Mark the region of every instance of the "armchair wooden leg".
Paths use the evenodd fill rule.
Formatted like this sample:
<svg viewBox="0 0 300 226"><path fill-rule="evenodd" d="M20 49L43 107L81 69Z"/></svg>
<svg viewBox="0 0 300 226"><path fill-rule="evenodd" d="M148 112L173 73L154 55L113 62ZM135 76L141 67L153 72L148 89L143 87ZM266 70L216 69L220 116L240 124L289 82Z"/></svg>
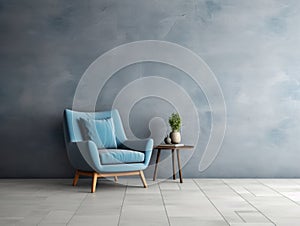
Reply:
<svg viewBox="0 0 300 226"><path fill-rule="evenodd" d="M118 181L118 177L116 176L114 176L114 181L117 182Z"/></svg>
<svg viewBox="0 0 300 226"><path fill-rule="evenodd" d="M79 178L79 173L77 169L75 175L75 176L73 180L73 186L76 186Z"/></svg>
<svg viewBox="0 0 300 226"><path fill-rule="evenodd" d="M145 189L146 188L148 187L146 181L146 179L145 179L143 171L141 171L143 170L139 171L140 177L143 183Z"/></svg>
<svg viewBox="0 0 300 226"><path fill-rule="evenodd" d="M93 175L92 182L91 193L94 193L96 189L97 179L98 179L97 175L98 174L94 172Z"/></svg>

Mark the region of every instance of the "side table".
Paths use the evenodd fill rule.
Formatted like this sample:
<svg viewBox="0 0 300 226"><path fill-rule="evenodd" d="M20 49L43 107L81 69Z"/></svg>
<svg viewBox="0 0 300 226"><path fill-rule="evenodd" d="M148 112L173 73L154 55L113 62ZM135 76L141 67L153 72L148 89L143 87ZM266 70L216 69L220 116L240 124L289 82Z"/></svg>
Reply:
<svg viewBox="0 0 300 226"><path fill-rule="evenodd" d="M158 150L157 155L154 173L153 180L154 181L156 180L157 174L157 170L160 157L161 150L171 150L172 152L172 157L173 175L173 180L177 179L176 178L175 167L175 149L177 153L177 154L178 172L179 170L180 183L183 183L182 175L182 171L180 161L180 150L189 150L194 148L194 146L188 145L184 145L166 144L162 144L157 146L156 146L152 149L156 149Z"/></svg>

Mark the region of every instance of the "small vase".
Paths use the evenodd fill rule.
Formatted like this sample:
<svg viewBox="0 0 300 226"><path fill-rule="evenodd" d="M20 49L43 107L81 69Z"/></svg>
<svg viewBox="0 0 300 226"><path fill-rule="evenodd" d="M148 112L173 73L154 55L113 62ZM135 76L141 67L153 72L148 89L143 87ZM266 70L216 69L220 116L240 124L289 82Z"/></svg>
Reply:
<svg viewBox="0 0 300 226"><path fill-rule="evenodd" d="M167 144L171 144L172 142L170 137L168 136L170 135L167 135L164 140L165 143Z"/></svg>
<svg viewBox="0 0 300 226"><path fill-rule="evenodd" d="M179 144L181 141L181 136L180 132L176 131L172 131L170 134L171 142L174 144Z"/></svg>

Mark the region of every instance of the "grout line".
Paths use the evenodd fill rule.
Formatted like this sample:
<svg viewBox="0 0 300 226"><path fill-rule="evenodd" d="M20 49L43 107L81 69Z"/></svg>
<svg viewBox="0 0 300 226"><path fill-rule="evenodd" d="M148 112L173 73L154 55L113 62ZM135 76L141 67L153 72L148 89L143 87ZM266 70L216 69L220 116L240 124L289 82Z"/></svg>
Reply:
<svg viewBox="0 0 300 226"><path fill-rule="evenodd" d="M119 215L118 224L117 225L119 226L120 224L122 212L124 205L125 200L128 187L128 182L127 180L127 184L125 188L124 195L121 206Z"/></svg>
<svg viewBox="0 0 300 226"><path fill-rule="evenodd" d="M194 182L199 189L205 196L208 200L214 207L219 213L227 224L230 225L230 224L221 212L210 199L208 196L203 190L197 182L193 179Z"/></svg>
<svg viewBox="0 0 300 226"><path fill-rule="evenodd" d="M235 211L235 215L236 214L241 218L243 222L247 223L243 217L238 213L240 212L235 210L234 213Z"/></svg>
<svg viewBox="0 0 300 226"><path fill-rule="evenodd" d="M160 183L157 183L157 184L159 188L162 200L166 215L169 225L170 226L171 226L170 220L168 215L165 203L161 188L160 187Z"/></svg>
<svg viewBox="0 0 300 226"><path fill-rule="evenodd" d="M298 205L300 205L299 203L291 199L285 195L275 189L270 186L265 184L258 180L257 181L257 182L266 187L270 189L280 195L292 202Z"/></svg>
<svg viewBox="0 0 300 226"><path fill-rule="evenodd" d="M80 203L78 207L74 212L74 213L67 223L66 224L67 226L76 214L79 209L84 201L85 201L88 195L87 193ZM38 222L41 223L41 222L42 221Z"/></svg>
<svg viewBox="0 0 300 226"><path fill-rule="evenodd" d="M243 186L242 185L243 188L255 197L259 197L257 195L247 188ZM233 188L232 187L232 189L233 189Z"/></svg>
<svg viewBox="0 0 300 226"><path fill-rule="evenodd" d="M250 202L246 199L243 197L237 192L226 182L222 179L223 183L228 187L235 193L239 196L244 200L251 206L255 209L267 219L274 225L276 225L273 221L262 212L257 208Z"/></svg>

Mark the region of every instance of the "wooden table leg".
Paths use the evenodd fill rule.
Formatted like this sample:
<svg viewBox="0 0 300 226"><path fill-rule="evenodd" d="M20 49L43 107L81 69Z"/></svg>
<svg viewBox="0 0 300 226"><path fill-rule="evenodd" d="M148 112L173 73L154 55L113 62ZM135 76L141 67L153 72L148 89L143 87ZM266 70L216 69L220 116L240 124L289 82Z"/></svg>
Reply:
<svg viewBox="0 0 300 226"><path fill-rule="evenodd" d="M172 149L172 159L173 173L173 180L176 180L175 165L175 155L174 151L176 150Z"/></svg>
<svg viewBox="0 0 300 226"><path fill-rule="evenodd" d="M157 172L158 165L160 156L161 149L158 149L157 154L156 162L155 167L153 178L153 182L154 181L156 180Z"/></svg>
<svg viewBox="0 0 300 226"><path fill-rule="evenodd" d="M178 166L180 181L180 183L183 183L182 172L181 168L180 159L179 149L177 149L177 158Z"/></svg>

